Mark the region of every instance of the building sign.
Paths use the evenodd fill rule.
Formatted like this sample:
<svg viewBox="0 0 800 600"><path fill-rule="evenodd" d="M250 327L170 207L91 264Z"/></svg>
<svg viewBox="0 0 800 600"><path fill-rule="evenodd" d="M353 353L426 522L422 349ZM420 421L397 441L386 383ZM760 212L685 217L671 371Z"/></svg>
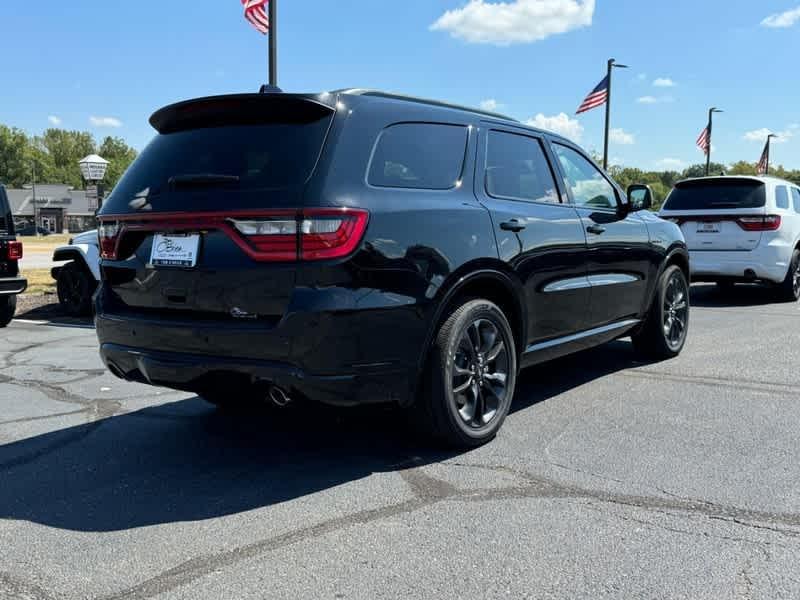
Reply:
<svg viewBox="0 0 800 600"><path fill-rule="evenodd" d="M37 195L36 197L31 199L31 202L38 205L68 205L72 203L72 199L70 197L56 198L48 196L43 196Z"/></svg>

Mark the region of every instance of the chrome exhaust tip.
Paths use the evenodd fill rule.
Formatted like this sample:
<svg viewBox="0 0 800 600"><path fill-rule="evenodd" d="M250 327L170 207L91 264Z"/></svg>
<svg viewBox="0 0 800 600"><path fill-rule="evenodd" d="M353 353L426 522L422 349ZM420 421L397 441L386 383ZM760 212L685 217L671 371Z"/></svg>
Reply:
<svg viewBox="0 0 800 600"><path fill-rule="evenodd" d="M273 405L279 408L287 407L292 401L291 396L281 388L277 386L272 386L269 391L268 398Z"/></svg>

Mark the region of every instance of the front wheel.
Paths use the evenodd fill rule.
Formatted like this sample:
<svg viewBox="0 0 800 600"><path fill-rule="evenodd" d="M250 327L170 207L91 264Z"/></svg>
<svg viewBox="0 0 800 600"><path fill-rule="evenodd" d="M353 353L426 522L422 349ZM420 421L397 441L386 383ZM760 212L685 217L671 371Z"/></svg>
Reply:
<svg viewBox="0 0 800 600"><path fill-rule="evenodd" d="M660 360L673 358L680 354L685 344L688 332L690 311L689 286L685 275L679 267L672 265L667 268L661 276L657 287L654 301L642 329L632 336L634 347L641 354L649 358Z"/></svg>
<svg viewBox="0 0 800 600"><path fill-rule="evenodd" d="M439 328L426 368L426 377L423 396L416 403L416 416L433 436L449 445L460 447L476 447L489 441L495 437L508 414L515 390L517 367L517 356L512 330L502 310L490 301L479 299L469 301L457 308Z"/></svg>
<svg viewBox="0 0 800 600"><path fill-rule="evenodd" d="M17 303L16 296L10 295L12 296L0 297L0 328L6 327L11 321L15 315Z"/></svg>
<svg viewBox="0 0 800 600"><path fill-rule="evenodd" d="M96 287L96 282L87 269L74 262L70 262L63 266L58 273L57 284L57 292L60 305L67 314L74 317L90 315L92 310L92 295Z"/></svg>

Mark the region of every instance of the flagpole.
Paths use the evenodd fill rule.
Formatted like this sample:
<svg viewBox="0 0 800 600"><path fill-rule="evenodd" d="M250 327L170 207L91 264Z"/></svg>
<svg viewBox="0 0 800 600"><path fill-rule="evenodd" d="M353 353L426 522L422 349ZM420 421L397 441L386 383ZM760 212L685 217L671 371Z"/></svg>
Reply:
<svg viewBox="0 0 800 600"><path fill-rule="evenodd" d="M268 81L270 86L277 87L278 83L277 62L277 32L278 28L277 15L277 0L269 0L268 5L269 32L268 37Z"/></svg>
<svg viewBox="0 0 800 600"><path fill-rule="evenodd" d="M612 94L612 73L614 68L628 68L628 65L617 64L614 58L608 59L607 82L607 94L606 107L605 128L604 143L603 166L604 170L608 170L609 141L610 135L611 102Z"/></svg>
<svg viewBox="0 0 800 600"><path fill-rule="evenodd" d="M710 173L710 169L712 146L712 139L713 117L713 113L720 113L724 111L715 107L709 109L708 124L707 128L708 130L708 146L705 172L705 176L708 177Z"/></svg>

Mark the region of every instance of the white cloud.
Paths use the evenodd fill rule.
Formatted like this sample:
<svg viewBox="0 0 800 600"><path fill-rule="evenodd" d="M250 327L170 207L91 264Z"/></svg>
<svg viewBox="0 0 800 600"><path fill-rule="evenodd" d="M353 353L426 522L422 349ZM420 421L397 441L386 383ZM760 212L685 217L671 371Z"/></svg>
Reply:
<svg viewBox="0 0 800 600"><path fill-rule="evenodd" d="M767 128L763 128L749 131L744 134L743 139L753 142L765 142L769 134L774 134L778 137L773 138L772 143L786 143L793 137L796 135L796 129L790 125L785 131L773 131Z"/></svg>
<svg viewBox="0 0 800 600"><path fill-rule="evenodd" d="M61 125L62 121L60 117L54 115L50 115L49 117L48 115L48 122L53 125L56 126Z"/></svg>
<svg viewBox="0 0 800 600"><path fill-rule="evenodd" d="M680 159L667 157L656 161L655 163L658 168L666 170L680 170L684 168L687 163Z"/></svg>
<svg viewBox="0 0 800 600"><path fill-rule="evenodd" d="M786 11L782 13L773 14L762 20L761 25L765 27L776 28L786 28L791 27L800 20L800 6Z"/></svg>
<svg viewBox="0 0 800 600"><path fill-rule="evenodd" d="M658 78L653 81L653 86L658 87L675 87L676 83L672 79L668 78Z"/></svg>
<svg viewBox="0 0 800 600"><path fill-rule="evenodd" d="M570 118L566 113L563 112L556 115L548 117L541 113L530 119L526 123L527 125L541 129L547 130L561 135L576 142L581 141L584 129L578 120Z"/></svg>
<svg viewBox="0 0 800 600"><path fill-rule="evenodd" d="M649 95L648 95L637 98L637 103L644 104L653 104L672 103L675 99L671 96L659 96L657 97Z"/></svg>
<svg viewBox="0 0 800 600"><path fill-rule="evenodd" d="M103 127L118 128L122 126L122 122L118 119L114 117L102 116L90 116L89 120L92 125L96 127Z"/></svg>
<svg viewBox="0 0 800 600"><path fill-rule="evenodd" d="M503 46L519 43L529 43L542 40L548 37L591 25L595 9L595 0L513 0L506 2L490 2L486 0L470 0L467 4L461 8L447 11L429 27L434 31L448 31L452 37L471 43L493 44Z"/></svg>
<svg viewBox="0 0 800 600"><path fill-rule="evenodd" d="M501 105L497 100L493 99L487 99L480 102L480 109L488 111L495 111L499 109Z"/></svg>
<svg viewBox="0 0 800 600"><path fill-rule="evenodd" d="M612 143L622 145L631 145L635 144L635 137L634 135L624 131L622 128L611 128L609 138Z"/></svg>

